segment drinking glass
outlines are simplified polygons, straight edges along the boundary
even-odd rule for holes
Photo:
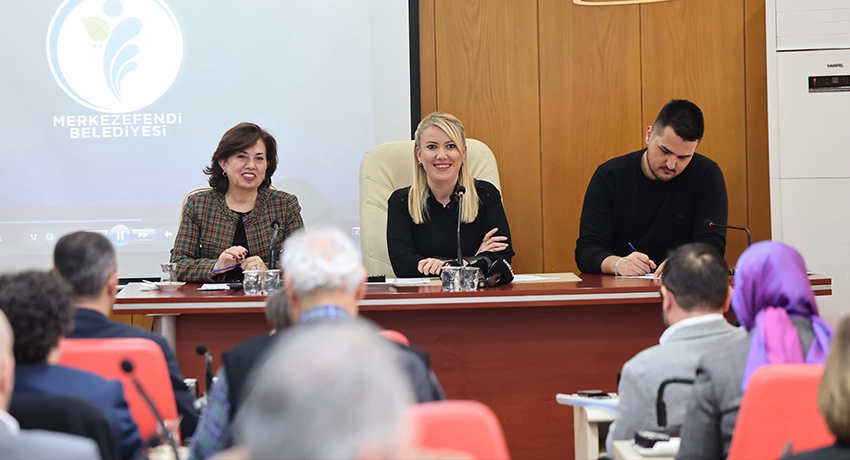
[[[477,267],[470,267],[466,266],[461,268],[460,275],[460,282],[462,291],[473,291],[477,290],[479,277],[481,276],[481,270]]]
[[[177,281],[176,270],[176,263],[161,263],[161,275],[160,282],[168,282],[168,283]]]
[[[442,291],[454,292],[461,291],[461,267],[455,266],[444,266],[441,270],[440,276],[442,284]]]
[[[243,272],[244,277],[243,280],[243,288],[245,295],[262,295],[262,270],[248,270]]]
[[[264,270],[262,273],[262,293],[265,295],[269,295],[274,293],[280,289],[281,285],[281,269],[272,269],[270,270]]]

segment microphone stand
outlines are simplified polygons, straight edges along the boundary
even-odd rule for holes
[[[463,267],[463,258],[461,244],[461,225],[462,209],[463,197],[466,189],[462,186],[458,186],[456,193],[458,197],[458,210],[457,229],[456,233],[457,239],[457,249],[458,263],[460,267]]]
[[[667,424],[667,414],[666,405],[663,398],[665,388],[670,384],[676,383],[683,384],[694,385],[694,379],[674,378],[663,380],[660,385],[658,391],[656,403],[657,421],[659,429],[665,429]]]
[[[748,247],[752,245],[752,237],[751,233],[749,229],[745,227],[734,226],[728,225],[718,224],[709,219],[707,219],[704,223],[705,226],[710,228],[714,227],[732,229],[745,231],[747,233],[748,241]]]
[[[180,459],[176,442],[167,427],[161,415],[154,404],[152,400],[139,381],[133,373],[133,365],[131,361],[126,359],[121,362],[121,367],[124,372],[128,374],[134,385],[152,412],[160,428],[163,432],[163,434],[170,445],[174,453],[176,459]]]
[[[273,234],[270,243],[270,254],[268,268],[270,269],[274,269],[275,263],[275,249],[276,249],[274,244],[276,240],[279,231],[280,225],[278,221],[273,221],[272,224],[273,230]]]

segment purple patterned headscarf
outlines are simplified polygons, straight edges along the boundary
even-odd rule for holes
[[[794,248],[779,242],[765,241],[754,244],[744,252],[738,260],[734,280],[732,307],[739,321],[748,332],[752,330],[752,340],[741,389],[745,391],[752,373],[764,364],[801,363],[821,363],[825,361],[833,331],[830,326],[819,317],[818,310],[802,256]],[[811,320],[814,333],[814,339],[806,356],[804,357],[797,330],[791,321],[790,317],[804,317]]]

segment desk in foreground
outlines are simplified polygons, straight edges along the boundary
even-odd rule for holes
[[[571,414],[553,400],[553,394],[591,388],[615,390],[617,374],[624,362],[643,349],[656,344],[664,328],[659,309],[658,281],[583,274],[580,282],[516,284],[470,293],[443,293],[437,286],[397,287],[382,285],[370,286],[361,306],[362,315],[385,327],[403,332],[413,344],[431,353],[433,368],[451,399],[474,399],[489,405],[501,420],[513,458],[557,459],[572,456]],[[185,375],[202,379],[204,363],[193,351],[202,342],[217,355],[244,339],[269,331],[262,313],[264,297],[249,297],[240,292],[199,292],[196,285],[186,285],[174,293],[143,292],[130,285],[116,299],[115,313],[169,315],[161,324],[172,324],[177,356]],[[812,277],[816,294],[831,294],[830,278]]]

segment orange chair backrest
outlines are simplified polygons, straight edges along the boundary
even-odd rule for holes
[[[387,339],[393,341],[402,345],[409,346],[410,342],[405,335],[398,331],[385,329],[378,332],[381,336]]]
[[[469,400],[450,400],[417,404],[411,410],[414,421],[420,431],[419,446],[425,449],[448,449],[467,453],[479,460],[509,460],[510,456],[502,428],[494,412],[483,403]]]
[[[157,420],[132,381],[132,377],[122,370],[121,364],[126,358],[132,362],[134,375],[148,394],[164,420],[175,420],[177,416],[176,403],[165,358],[162,351],[154,341],[138,338],[112,338],[108,339],[65,339],[59,364],[87,371],[108,379],[121,381],[125,397],[132,417],[138,426],[141,437],[146,440],[157,434]]]
[[[823,366],[802,364],[764,365],[753,374],[743,397],[730,446],[729,459],[778,458],[789,440],[794,453],[832,445],[835,439],[817,408],[817,398]]]

